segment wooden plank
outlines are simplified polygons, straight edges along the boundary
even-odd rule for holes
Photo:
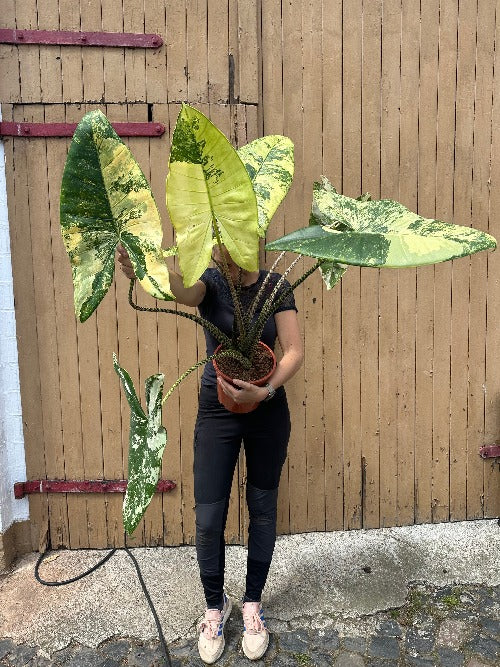
[[[415,498],[414,477],[415,364],[416,271],[412,269],[398,270],[398,308],[397,363],[398,393],[397,401],[398,419],[397,437],[398,441],[397,453],[398,458],[397,511],[399,525],[413,524]],[[400,200],[412,210],[417,210],[417,195],[418,189],[416,164],[418,157],[418,107],[415,103],[415,90],[419,84],[419,62],[420,12],[418,6],[408,1],[403,3],[402,11],[401,64],[401,109],[400,132],[400,171],[399,194]]]
[[[380,408],[380,523],[382,527],[397,524],[397,455],[395,451],[397,444],[397,379],[392,371],[396,367],[397,331],[397,272],[385,270],[380,272],[379,295],[380,320],[379,325],[379,386]],[[401,26],[400,3],[395,0],[384,2],[383,9],[382,36],[382,78],[381,101],[382,106],[381,127],[381,197],[397,199],[399,194],[398,188],[399,168],[399,114],[400,92],[400,52]]]
[[[479,253],[471,257],[470,272],[469,342],[468,426],[467,478],[468,500],[472,497],[475,508],[475,516],[484,517],[485,480],[484,476],[489,464],[478,457],[477,452],[482,445],[492,444],[485,440],[486,349],[487,283],[487,253]],[[490,162],[494,56],[495,54],[495,8],[493,3],[479,3],[477,10],[477,28],[475,82],[474,126],[472,202],[471,211],[473,226],[488,231]]]
[[[228,0],[228,41],[230,66],[231,68],[229,90],[229,101],[236,104],[240,98],[240,59],[239,36],[239,19],[238,15],[239,5],[239,0]]]
[[[51,102],[63,102],[62,90],[61,48],[56,46],[40,47],[40,73],[41,101],[46,103]],[[59,30],[59,5],[58,0],[49,0],[38,6],[38,24],[41,30]]]
[[[498,350],[500,350],[500,263],[498,253],[487,253],[487,296],[488,302],[486,336],[486,395],[485,418],[485,443],[492,444],[500,442],[500,375],[497,368]],[[491,133],[490,166],[489,231],[495,238],[500,239],[500,190],[499,186],[500,168],[500,76],[496,70],[493,82],[493,101]],[[498,482],[498,462],[494,459],[485,463],[484,480],[484,511],[485,517],[496,518],[500,513],[500,486]],[[496,13],[496,35],[500,34],[500,12]]]
[[[82,49],[75,46],[70,49],[66,49],[61,52],[62,79],[63,87],[63,99],[66,103],[82,101],[83,97]],[[80,31],[81,27],[80,8],[79,3],[74,3],[73,0],[59,0],[60,24],[60,30]]]
[[[342,416],[344,457],[344,529],[361,528],[362,513],[361,500],[362,475],[360,407],[361,400],[360,349],[359,329],[360,323],[360,268],[351,267],[342,281],[342,358],[343,412]],[[359,20],[362,10],[362,3],[358,0],[343,7],[343,195],[358,197],[361,189],[361,69],[362,59],[361,24]]]
[[[41,99],[40,76],[40,47],[37,45],[27,45],[18,51],[19,61],[19,73],[21,98],[24,103],[32,102],[36,102]],[[37,5],[36,0],[29,0],[26,2],[20,3],[16,3],[15,7],[16,11],[16,27],[20,29],[38,29]]]
[[[257,104],[259,100],[258,65],[258,44],[257,7],[259,3],[255,0],[239,0],[238,5],[238,25],[239,47],[239,65],[238,74],[240,82],[239,85],[239,101],[243,103],[248,103]]]
[[[152,103],[165,102],[167,98],[167,49],[164,43],[160,48],[154,49],[147,49],[145,53],[146,63],[146,89],[148,102]],[[166,36],[166,8],[167,0],[152,0],[144,3],[145,19],[145,33],[154,33]]]
[[[167,60],[167,87],[168,101],[173,102],[186,101],[188,98],[188,79],[186,16],[186,9],[185,0],[168,0],[166,7],[166,17],[167,25],[166,38]]]
[[[115,48],[103,49],[104,89],[106,102],[122,102],[126,99],[125,82],[125,48]],[[115,32],[123,31],[123,9],[122,0],[107,0],[101,5],[102,27],[104,31]]]
[[[50,208],[50,226],[54,275],[55,327],[57,333],[59,369],[59,386],[62,432],[64,448],[64,478],[75,479],[83,479],[83,444],[82,435],[76,321],[73,304],[73,286],[70,266],[65,248],[62,242],[59,219],[59,199],[61,179],[69,141],[56,138],[51,138],[47,140],[47,166]],[[69,494],[66,499],[68,516],[69,548],[88,547],[86,500],[84,496],[79,497],[75,494]],[[59,122],[65,120],[65,107],[58,105],[46,105],[45,110],[45,118],[47,122]],[[82,113],[78,110],[68,111],[68,118],[75,118]]]
[[[435,389],[435,413],[440,415],[437,434],[443,446],[449,450],[449,516],[452,521],[465,517],[465,493],[466,485],[465,454],[465,442],[461,433],[453,431],[454,413],[462,408],[458,405],[453,407],[452,399],[454,382],[453,365],[451,360],[456,341],[452,323],[452,310],[455,306],[455,297],[451,302],[452,275],[453,267],[451,262],[435,266],[437,312],[435,322],[438,347],[435,352],[436,360],[434,377]],[[436,199],[436,218],[452,222],[454,213],[453,208],[453,171],[449,167],[454,162],[455,104],[455,85],[439,85],[437,113],[436,192],[440,194]],[[456,81],[457,49],[457,3],[448,3],[441,8],[439,32],[439,60],[438,81]],[[431,9],[431,22],[435,21],[435,11]],[[443,478],[448,474],[443,466]],[[438,361],[438,355],[447,355]],[[438,489],[439,479],[434,484]]]
[[[16,327],[24,434],[26,466],[27,478],[46,478],[45,459],[45,444],[43,438],[43,421],[38,342],[36,332],[36,320],[33,259],[31,252],[31,230],[29,222],[29,191],[28,172],[29,146],[25,139],[4,139],[6,168],[14,299],[16,306]],[[43,534],[48,528],[48,499],[43,496],[37,498],[30,498],[31,535],[33,548],[38,548],[38,543],[44,538]],[[13,109],[4,104],[1,111],[14,121],[23,117],[25,107],[21,105]]]
[[[304,166],[300,158],[303,154],[303,113],[302,68],[303,64],[301,50],[295,47],[301,41],[302,3],[295,0],[282,5],[283,34],[286,38],[283,43],[283,105],[287,112],[284,116],[284,134],[294,142],[296,159],[294,181],[284,203],[285,227],[284,232],[288,233],[302,225],[301,217],[304,204]],[[307,464],[304,444],[305,424],[305,402],[307,398],[304,393],[304,366],[287,385],[287,392],[292,424],[292,433],[289,445],[288,466],[289,492],[289,532],[300,532],[307,531],[307,506],[304,500],[307,494],[306,469]],[[294,292],[297,307],[300,327],[304,331],[304,298],[303,285]],[[297,255],[287,254],[283,266],[287,267]],[[294,276],[299,277],[304,262],[298,262]],[[285,532],[287,526],[281,524]]]
[[[83,99],[90,102],[97,102],[105,99],[104,65],[103,54],[108,49],[101,47],[94,48],[83,48],[81,53],[82,57],[83,91]],[[80,2],[81,22],[81,30],[91,32],[99,32],[103,30],[102,24],[101,11],[96,11],[96,3],[91,0],[83,0]]]
[[[57,332],[54,336],[55,309],[54,298],[54,282],[51,244],[49,196],[46,167],[41,170],[41,165],[47,165],[47,152],[45,140],[28,140],[27,178],[30,185],[29,192],[29,214],[34,277],[34,291],[40,377],[42,423],[45,455],[45,470],[48,477],[54,479],[64,479],[64,447],[62,437],[62,426],[59,382],[58,343]],[[67,508],[65,495],[49,495],[49,525],[51,546],[55,548],[69,545]],[[31,105],[24,110],[29,122],[44,122],[44,109],[39,105]]]
[[[361,393],[361,412],[360,416],[362,471],[362,528],[374,528],[379,526],[379,505],[380,483],[379,470],[380,440],[378,382],[378,300],[379,270],[362,269],[360,288],[360,319],[359,326]],[[371,193],[374,198],[378,198],[380,191],[380,97],[381,69],[380,59],[374,56],[381,53],[381,32],[382,6],[381,2],[373,2],[363,7],[362,109],[362,174],[361,191]]]
[[[139,383],[141,399],[145,403],[145,383],[147,378],[152,375],[158,373],[158,352],[157,313],[139,312],[137,316],[138,324]],[[144,536],[145,544],[149,546],[158,546],[163,544],[163,521],[162,494],[155,494],[149,506],[143,519],[145,532]],[[149,183],[151,175],[150,148],[150,139],[144,138],[130,139],[129,147]],[[128,121],[143,121],[147,116],[147,105],[135,105],[128,106]],[[155,301],[138,285],[137,290],[137,303],[144,307],[155,307]]]
[[[84,323],[77,322],[78,360],[80,387],[80,397],[83,449],[83,469],[84,479],[103,479],[103,445],[99,382],[99,353],[97,333],[97,314],[95,313]],[[104,548],[107,544],[107,529],[106,522],[105,501],[103,497],[88,495],[86,500],[87,504],[87,525],[89,546],[95,548]],[[94,107],[82,106],[80,113],[82,115]],[[79,112],[74,109],[75,115]],[[100,109],[105,113],[105,108]],[[106,298],[110,298],[109,293]]]
[[[177,487],[172,491],[163,495],[163,536],[165,545],[171,546],[183,543],[183,526],[181,446],[179,423],[180,415],[179,394],[177,390],[163,405],[163,424],[167,430],[167,444],[163,460],[162,477],[176,481]],[[169,106],[161,104],[154,107],[155,118],[166,125],[167,130],[163,136],[151,143],[150,149],[151,173],[151,185],[160,213],[164,230],[163,247],[171,247],[174,243],[174,231],[168,217],[165,201],[165,180],[166,164],[170,150],[170,142],[178,109],[175,105],[172,117],[169,113]],[[170,314],[158,314],[158,333],[159,370],[165,374],[165,394],[180,375],[177,353],[178,346],[177,333],[177,318]],[[174,303],[158,301],[158,307],[175,308]],[[169,259],[168,264],[172,268],[175,262]]]
[[[4,103],[9,102],[20,102],[20,70],[19,47],[11,44],[0,44],[0,98]],[[15,0],[4,0],[0,17],[0,28],[11,28],[16,26],[16,21]]]
[[[186,0],[187,57],[188,77],[188,100],[192,103],[208,102],[208,57],[207,50],[207,0]]]
[[[125,76],[126,98],[127,102],[137,102],[146,101],[147,97],[146,86],[146,57],[143,49],[125,49]],[[144,31],[144,5],[133,0],[123,0],[123,28],[125,32],[132,32],[139,33]]]
[[[304,331],[306,351],[304,366],[306,405],[305,417],[306,421],[305,437],[307,484],[307,530],[325,530],[325,472],[324,468],[325,444],[322,391],[324,370],[329,368],[323,357],[322,316],[323,294],[321,277],[318,270],[304,282]],[[302,4],[303,58],[303,107],[304,111],[303,138],[304,151],[302,157],[305,182],[303,206],[303,221],[308,219],[311,207],[313,181],[318,177],[317,168],[322,159],[322,120],[321,93],[322,85],[321,74],[321,51],[317,49],[317,36],[321,31],[322,14],[320,4],[313,2]],[[312,264],[313,259],[304,264],[305,270]]]
[[[471,225],[472,175],[472,155],[474,124],[474,109],[470,101],[474,98],[475,78],[476,26],[476,6],[472,7],[472,3],[458,3],[458,40],[455,143],[454,220],[457,224]],[[452,272],[452,388],[451,402],[452,408],[452,438],[457,444],[460,439],[467,453],[470,447],[467,417],[469,366],[469,320],[470,259],[465,258],[453,262]],[[476,477],[473,482],[474,472],[467,470],[467,518],[476,518],[482,516],[482,510]]]
[[[341,372],[342,360],[341,337],[341,286],[337,285],[333,291],[324,295],[323,306],[323,336],[325,343],[325,359],[329,362],[324,374],[323,407],[325,423],[325,478],[326,530],[341,530],[344,526],[344,518],[342,416],[342,376]],[[340,192],[342,192],[342,123],[343,107],[342,84],[342,0],[323,0],[322,76],[323,146],[328,148],[323,150],[323,172]]]
[[[229,102],[229,33],[229,13],[228,0],[208,0],[207,7],[208,84],[208,98],[210,103],[220,103]]]

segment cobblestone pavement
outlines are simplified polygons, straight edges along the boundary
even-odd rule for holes
[[[331,622],[322,628],[314,628],[314,618],[296,619],[288,623],[270,621],[271,638],[268,650],[263,660],[253,663],[259,667],[360,667],[367,666],[390,667],[402,666],[431,667],[480,667],[500,666],[500,587],[462,584],[440,588],[414,583],[410,588],[404,606],[358,618],[331,618]],[[114,638],[93,649],[79,645],[71,645],[49,657],[34,646],[16,645],[9,639],[0,639],[0,665],[20,667],[64,667],[161,667],[165,664],[158,641],[146,643],[126,638]],[[221,667],[240,667],[251,664],[241,651],[241,613],[236,603],[225,631],[226,647],[222,656],[216,664]],[[169,644],[173,667],[200,667],[204,665],[197,653],[195,636]]]

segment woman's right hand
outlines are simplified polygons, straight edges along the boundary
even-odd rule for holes
[[[129,280],[135,280],[136,276],[133,269],[131,261],[127,252],[124,247],[119,244],[117,248],[118,254],[118,261],[121,265],[121,269],[125,275]]]

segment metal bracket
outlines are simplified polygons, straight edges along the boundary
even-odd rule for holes
[[[479,449],[479,453],[482,458],[485,459],[489,458],[500,457],[500,445],[491,445],[489,446],[484,446]]]
[[[26,494],[43,493],[125,493],[127,486],[127,480],[36,480],[34,481],[18,482],[14,484],[14,494],[16,499],[22,499]],[[161,493],[170,491],[176,488],[176,482],[169,480],[160,480],[157,486],[156,493]]]
[[[40,30],[21,30],[0,28],[0,43],[21,44],[71,45],[84,46],[98,46],[144,48],[158,48],[163,45],[163,38],[157,34],[123,33],[97,32],[54,31]]]
[[[18,122],[8,122],[2,121],[0,124],[0,136],[33,137],[65,137],[72,136],[76,128],[77,123],[40,123]],[[161,123],[147,122],[119,122],[111,124],[119,136],[143,136],[147,137],[162,136],[165,131],[165,125]]]

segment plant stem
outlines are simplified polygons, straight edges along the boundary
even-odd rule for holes
[[[191,373],[199,367],[205,364],[214,359],[226,356],[237,356],[237,352],[235,355],[233,350],[221,350],[220,352],[214,353],[205,359],[198,362],[185,371],[174,383],[165,395],[162,400],[162,405],[170,396],[178,385]]]
[[[178,315],[186,318],[197,323],[209,331],[217,341],[226,346],[231,346],[231,339],[217,327],[210,322],[199,316],[179,310],[160,308],[148,308],[139,306],[133,302],[132,298],[133,294],[133,288],[135,280],[133,278],[130,282],[128,299],[129,297],[129,304],[136,310],[146,312],[166,313]]]
[[[272,265],[270,269],[267,273],[261,286],[256,296],[253,301],[249,310],[247,316],[248,323],[250,323],[255,313],[264,292],[266,286],[270,279],[272,273],[282,258],[286,254],[283,250]]]

